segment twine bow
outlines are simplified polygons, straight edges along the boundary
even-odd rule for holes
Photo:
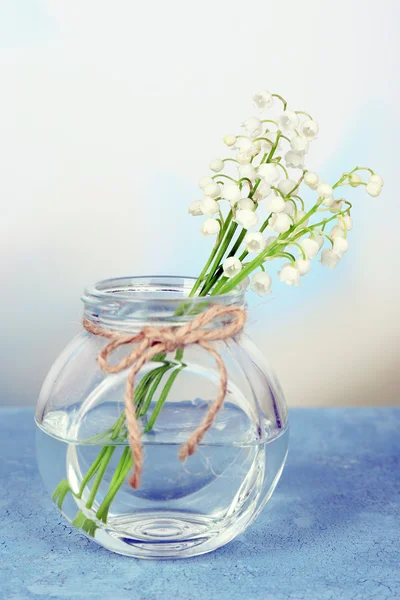
[[[213,422],[216,415],[222,406],[227,391],[227,373],[225,365],[220,355],[210,343],[228,339],[239,333],[243,328],[246,318],[246,312],[241,307],[230,307],[214,305],[183,326],[160,328],[149,326],[144,327],[138,334],[130,335],[104,330],[97,327],[86,318],[83,322],[83,326],[89,333],[107,338],[111,340],[99,354],[97,360],[102,370],[107,373],[119,373],[126,369],[131,369],[128,375],[124,399],[129,442],[134,463],[134,470],[129,481],[132,488],[139,488],[143,464],[143,453],[139,425],[137,420],[134,399],[134,388],[135,376],[144,365],[149,362],[158,354],[172,352],[190,345],[196,344],[200,346],[213,356],[217,364],[220,375],[220,383],[217,397],[210,407],[204,419],[181,448],[178,454],[179,458],[183,461],[195,452],[198,445]],[[136,344],[133,350],[116,365],[109,365],[108,360],[109,355],[118,348],[128,344]],[[233,317],[219,327],[211,329],[204,328],[218,317]]]

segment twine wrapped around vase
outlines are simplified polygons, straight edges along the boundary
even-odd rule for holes
[[[179,458],[183,461],[195,452],[198,445],[213,422],[224,401],[227,388],[227,373],[225,365],[220,355],[212,346],[211,342],[226,340],[238,334],[243,328],[246,318],[246,313],[242,308],[214,305],[184,325],[176,327],[165,327],[161,328],[149,326],[144,327],[139,333],[132,335],[100,329],[87,319],[83,320],[83,326],[89,333],[104,337],[110,340],[106,347],[99,353],[97,360],[102,370],[107,373],[119,373],[126,369],[130,369],[128,376],[124,398],[129,442],[134,462],[134,470],[128,483],[134,488],[139,488],[143,464],[143,453],[140,430],[136,415],[134,399],[134,388],[135,376],[144,365],[152,360],[157,354],[172,352],[190,345],[198,345],[212,355],[216,362],[220,373],[220,379],[217,397],[210,407],[206,415],[198,427],[180,449]],[[133,350],[115,365],[109,365],[108,360],[109,355],[118,348],[128,344],[136,344]],[[217,328],[205,329],[212,321],[224,317],[231,317]]]

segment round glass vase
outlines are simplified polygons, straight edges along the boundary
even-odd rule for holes
[[[212,551],[236,537],[253,521],[270,498],[282,472],[288,449],[287,409],[281,390],[259,350],[244,332],[226,341],[212,342],[223,360],[228,374],[228,388],[223,407],[193,455],[183,462],[178,457],[179,448],[198,426],[218,393],[220,374],[212,356],[196,344],[174,353],[160,356],[143,366],[135,378],[134,400],[142,434],[144,461],[140,489],[132,489],[128,483],[133,461],[127,439],[124,408],[124,395],[129,368],[117,374],[104,374],[97,361],[97,356],[107,343],[106,339],[83,329],[64,350],[51,369],[42,387],[36,412],[38,464],[45,486],[65,518],[101,546],[118,553],[141,558],[183,558]],[[225,295],[189,298],[195,279],[172,277],[140,277],[105,280],[84,292],[84,317],[100,329],[124,333],[139,332],[144,326],[179,327],[213,305],[245,307],[243,290],[238,289]],[[116,349],[109,362],[118,362],[130,349]]]

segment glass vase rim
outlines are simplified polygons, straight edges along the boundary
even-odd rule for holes
[[[143,276],[121,277],[102,280],[87,288],[81,298],[84,303],[84,317],[90,321],[111,329],[131,331],[148,324],[156,326],[166,326],[181,325],[193,319],[195,315],[214,305],[246,308],[244,289],[239,287],[226,294],[188,297],[196,279],[192,277],[172,276]]]
[[[154,294],[156,288],[162,285],[165,292],[168,293],[168,297],[163,297],[163,302],[174,304],[178,301],[189,298],[189,293],[198,278],[192,276],[150,275],[140,275],[138,276],[127,276],[108,278],[100,280],[95,283],[84,288],[84,292],[81,298],[83,302],[90,302],[91,299],[99,301],[103,300],[108,301],[111,299],[127,302],[133,302],[150,301],[155,299]],[[244,304],[245,290],[239,286],[230,291],[222,294],[190,297],[190,303],[200,303],[218,299],[219,303],[225,301],[227,305],[237,305]],[[132,286],[138,287],[132,290]]]

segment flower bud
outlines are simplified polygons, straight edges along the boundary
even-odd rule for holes
[[[223,171],[224,167],[224,162],[220,159],[216,159],[212,161],[211,162],[209,166],[211,170],[217,173]]]
[[[303,180],[306,185],[312,189],[315,190],[318,188],[320,181],[318,176],[315,172],[308,171],[304,176],[304,180]]]
[[[224,136],[223,140],[226,146],[227,145],[229,147],[234,146],[236,142],[237,139],[235,135],[228,134]]]

